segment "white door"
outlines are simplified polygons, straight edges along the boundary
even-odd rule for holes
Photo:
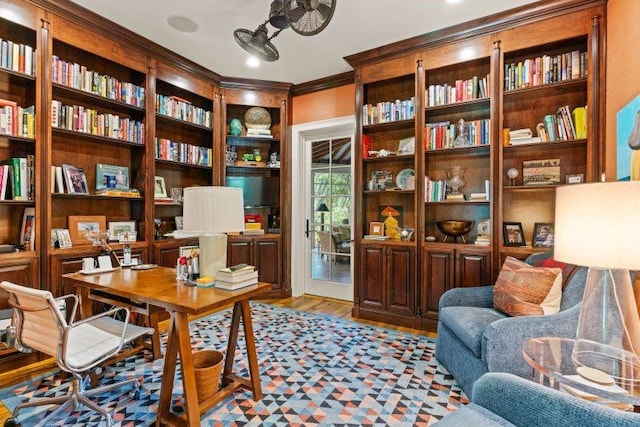
[[[306,276],[305,293],[309,294],[348,300],[352,300],[352,247],[351,243],[352,205],[352,137],[338,137],[326,139],[306,141],[305,153],[308,163],[307,186],[307,208],[308,218],[306,223],[307,249],[307,257],[306,264],[308,268]]]

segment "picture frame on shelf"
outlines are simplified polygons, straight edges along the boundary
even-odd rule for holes
[[[130,188],[129,177],[129,168],[125,166],[111,165],[110,164],[96,163],[96,190],[113,189],[118,189],[125,190]]]
[[[110,221],[108,224],[108,232],[109,240],[116,240],[120,241],[120,235],[126,236],[124,241],[130,241],[128,237],[130,233],[134,233],[134,238],[135,240],[136,226],[136,221]]]
[[[86,176],[85,171],[81,168],[66,164],[63,164],[62,166],[65,182],[67,187],[68,193],[73,194],[89,194],[88,185]]]
[[[579,184],[584,182],[584,174],[573,174],[569,175],[566,175],[566,184]]]
[[[89,239],[89,234],[99,235],[99,233],[106,231],[106,216],[68,216],[68,224],[71,243],[75,245],[91,244],[92,243]]]
[[[179,258],[184,256],[188,258],[192,258],[199,255],[199,246],[197,245],[192,245],[188,246],[183,246],[179,247],[178,258],[179,256]]]
[[[503,230],[504,246],[525,246],[526,243],[522,226],[522,223],[518,222],[503,222]]]
[[[554,223],[535,223],[534,228],[532,239],[532,246],[538,248],[553,248],[554,244]]]
[[[31,251],[35,249],[35,207],[28,207],[24,209],[22,224],[20,236],[20,243],[24,248],[24,250],[29,250]]]
[[[183,216],[176,216],[175,219],[176,230],[182,230],[183,228]]]
[[[384,236],[384,223],[382,222],[373,221],[368,225],[370,225],[369,230],[369,235],[376,236]]]
[[[413,135],[412,137],[404,138],[399,140],[397,151],[397,156],[406,155],[410,155],[415,153],[415,138]]]
[[[66,248],[70,248],[72,247],[72,243],[70,235],[69,229],[56,229],[58,247],[63,249]]]
[[[523,161],[523,185],[527,186],[542,185],[552,185],[560,183],[560,159],[543,159],[541,160],[537,160]]]
[[[168,198],[164,177],[159,176],[155,176],[154,181],[154,198],[159,199],[166,199]]]

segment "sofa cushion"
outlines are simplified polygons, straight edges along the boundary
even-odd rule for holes
[[[494,289],[494,307],[498,310],[513,316],[553,314],[559,312],[562,293],[562,270],[558,268],[535,267],[511,257],[507,257],[496,281]]]
[[[507,317],[505,314],[491,308],[470,307],[458,306],[450,306],[442,309],[439,314],[439,321],[451,331],[477,358],[481,358],[482,335],[488,325],[497,320]]]

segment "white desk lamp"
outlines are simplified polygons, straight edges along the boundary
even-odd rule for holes
[[[586,378],[596,370],[601,371],[618,380],[630,382],[640,381],[640,318],[633,291],[629,270],[640,270],[640,181],[595,183],[562,186],[556,189],[555,245],[554,258],[560,261],[589,267],[573,352],[572,359]]]
[[[242,189],[227,187],[204,186],[184,188],[183,204],[183,234],[199,236],[199,260],[200,276],[210,276],[215,278],[217,271],[221,268],[226,267],[227,245],[227,237],[224,233],[244,230],[244,210]]]

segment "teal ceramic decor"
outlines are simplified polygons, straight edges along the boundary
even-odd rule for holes
[[[230,129],[230,134],[234,136],[238,136],[241,135],[242,131],[242,124],[240,120],[235,118],[231,120],[229,125]]]

